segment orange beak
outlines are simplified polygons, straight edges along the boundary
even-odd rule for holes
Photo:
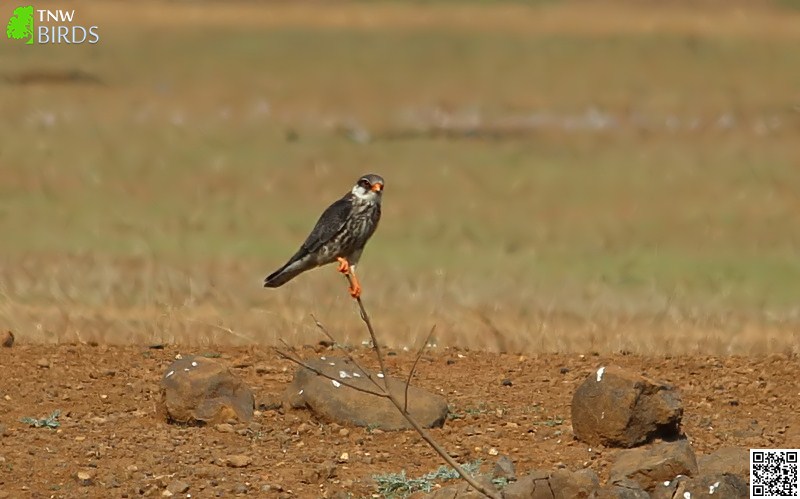
[[[383,188],[383,185],[380,183],[376,183],[372,185],[371,190],[375,192],[381,192]]]

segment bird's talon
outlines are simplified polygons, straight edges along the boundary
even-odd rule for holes
[[[339,265],[338,270],[339,272],[346,275],[350,272],[350,266],[349,262],[345,259],[340,257],[336,259],[339,261]]]
[[[356,299],[360,298],[361,293],[361,289],[360,286],[355,286],[350,289],[350,293],[353,298]]]

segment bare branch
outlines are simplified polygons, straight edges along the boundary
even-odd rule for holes
[[[467,473],[460,466],[449,454],[443,447],[439,445],[404,407],[404,406],[392,393],[389,388],[388,379],[388,374],[385,367],[382,351],[378,342],[377,337],[370,319],[361,299],[359,295],[356,300],[359,307],[361,318],[368,330],[373,344],[373,348],[379,363],[383,377],[387,397],[413,428],[440,457],[457,472],[459,476],[478,492],[491,499],[501,499],[496,491],[489,491],[479,484]],[[351,288],[353,287],[353,278],[350,272],[344,275],[347,278]]]
[[[368,314],[363,304],[361,297],[360,296],[356,298],[356,300],[359,307],[361,319],[365,324],[370,335],[374,351],[378,360],[387,394],[389,391],[388,382],[387,384],[388,375],[383,356],[382,351],[378,342],[375,332]],[[347,278],[351,288],[352,288],[354,283],[352,274],[349,272],[344,276]]]
[[[383,398],[389,398],[388,393],[375,392],[356,386],[326,374],[318,369],[313,367],[299,359],[295,358],[288,354],[274,347],[275,351],[279,356],[313,372],[318,375],[340,384],[344,386],[366,394],[372,395]]]
[[[315,325],[324,333],[329,340],[333,342],[336,347],[345,354],[348,359],[378,388],[381,392],[386,393],[389,385],[382,386],[377,382],[369,371],[364,369],[352,355],[352,354],[342,347],[322,323],[311,313],[311,318],[315,321]],[[384,380],[385,378],[385,372],[384,374]]]
[[[404,406],[403,412],[408,413],[408,392],[411,381],[416,369],[417,365],[431,338],[437,326],[434,324],[428,334],[420,348],[418,350],[417,355],[411,368],[409,372],[407,380],[405,385]]]

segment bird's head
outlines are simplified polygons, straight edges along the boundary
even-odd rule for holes
[[[376,174],[368,174],[361,177],[356,183],[352,189],[351,193],[361,200],[380,203],[384,186],[384,181],[382,177]]]

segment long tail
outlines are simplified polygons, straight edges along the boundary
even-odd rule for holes
[[[265,278],[264,287],[273,288],[279,287],[286,283],[295,277],[313,267],[308,264],[308,260],[299,255],[296,255],[280,268]]]

